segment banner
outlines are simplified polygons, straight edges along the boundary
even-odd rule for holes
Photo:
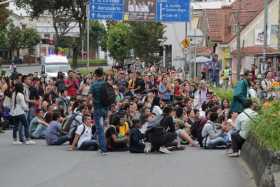
[[[155,21],[156,17],[156,0],[125,0],[125,11],[124,20],[127,21]]]
[[[90,18],[97,20],[110,20],[141,21],[148,21],[171,22],[186,22],[190,20],[190,0],[90,0]]]

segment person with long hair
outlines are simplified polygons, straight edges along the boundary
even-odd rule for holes
[[[24,97],[23,90],[24,90],[23,85],[24,84],[18,83],[16,84],[15,85],[15,89],[12,95],[12,100],[11,113],[13,120],[13,137],[14,141],[13,144],[24,144],[22,143],[29,144],[35,144],[35,142],[31,141],[29,138],[29,131],[27,121],[25,114],[29,109]],[[17,139],[17,133],[19,129],[19,142]],[[23,129],[24,131],[24,136],[23,133]]]

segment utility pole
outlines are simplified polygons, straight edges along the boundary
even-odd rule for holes
[[[278,39],[277,46],[279,52],[280,50],[280,0],[278,2],[278,26],[277,39]]]
[[[267,45],[268,35],[267,30],[268,32],[268,0],[264,0],[264,39],[263,54],[263,63],[265,63],[266,59]]]
[[[89,29],[90,25],[90,3],[88,3],[87,6],[87,67],[91,66],[90,65],[89,63],[90,59],[89,61],[90,45],[90,36],[89,31],[90,33],[90,27]]]
[[[240,26],[240,18],[241,4],[242,0],[239,0],[239,4],[236,17],[237,21],[236,29],[237,33],[237,80],[240,80],[241,76],[240,78],[241,70],[241,49],[240,44],[241,43],[240,39],[241,41],[240,34],[241,36],[240,29],[241,31]]]

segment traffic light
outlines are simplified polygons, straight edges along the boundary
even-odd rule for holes
[[[184,48],[188,48],[190,45],[190,40],[187,38],[185,38],[181,43],[182,47]]]

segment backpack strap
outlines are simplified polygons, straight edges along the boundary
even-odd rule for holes
[[[252,118],[249,114],[245,112],[245,110],[242,112],[252,121],[256,124],[258,122],[256,120]]]

